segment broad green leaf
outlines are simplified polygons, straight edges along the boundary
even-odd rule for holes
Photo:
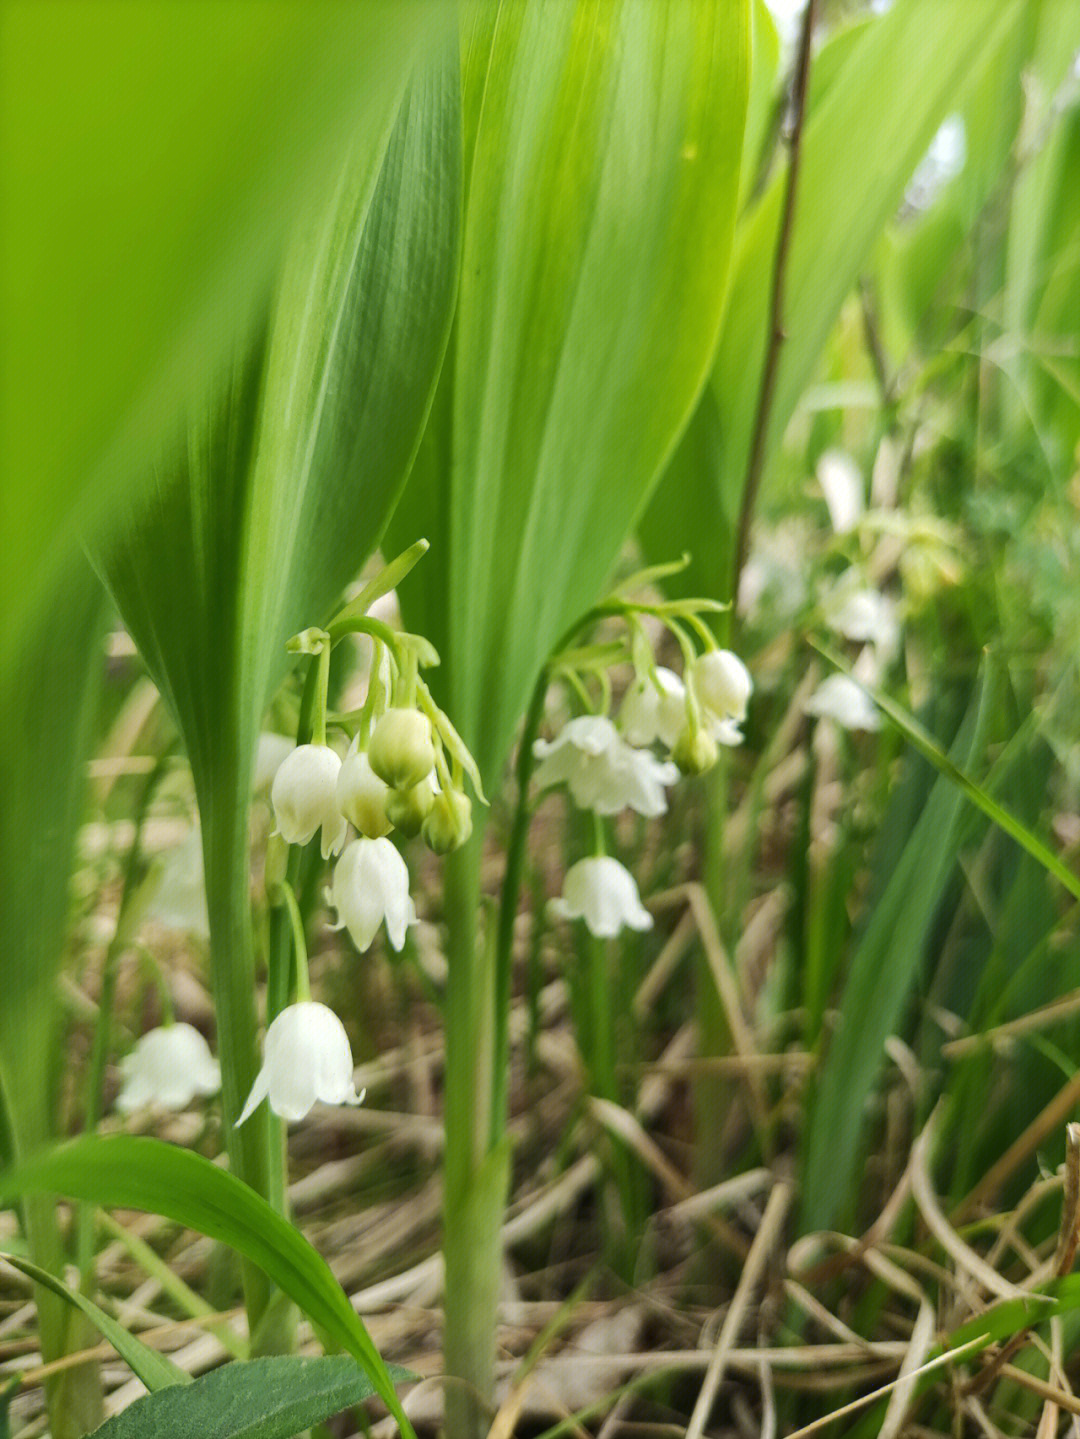
[[[768,453],[772,454],[813,371],[845,298],[858,277],[887,221],[897,210],[910,177],[944,118],[959,105],[976,66],[972,59],[994,48],[1008,28],[1019,23],[1024,5],[1015,0],[897,0],[885,16],[862,27],[854,40],[844,33],[831,43],[845,46],[847,60],[807,117],[804,133],[796,215],[789,251],[784,316],[785,335],[767,437]],[[766,345],[772,274],[787,171],[780,166],[760,200],[739,225],[732,265],[730,296],[711,380],[719,412],[721,446],[713,470],[701,480],[694,514],[716,516],[734,534],[746,474]],[[726,576],[694,565],[679,578],[680,591],[728,596],[717,588]],[[666,486],[661,482],[641,533],[648,555],[660,558],[651,538],[653,516],[666,504]],[[695,535],[688,534],[678,547],[694,549]]]
[[[0,933],[3,937],[2,994],[0,1001],[0,1097],[4,1111],[4,1149],[13,1160],[39,1149],[53,1139],[66,1060],[58,979],[69,915],[69,879],[77,827],[82,814],[85,764],[90,749],[102,672],[103,592],[83,558],[77,555],[45,605],[36,606],[19,627],[14,656],[0,674],[0,868]],[[56,1273],[64,1262],[63,1243],[51,1200],[34,1196],[21,1207],[29,1258]],[[48,1387],[54,1422],[60,1409],[90,1425],[100,1418],[100,1395],[91,1372],[84,1367],[56,1375]],[[49,1362],[64,1356],[72,1315],[60,1298],[40,1288],[36,1290],[43,1357]]]
[[[118,606],[175,714],[191,759],[202,818],[225,1114],[235,1118],[256,1073],[253,951],[248,898],[247,807],[251,763],[262,713],[287,664],[286,639],[321,619],[378,541],[418,445],[445,346],[456,284],[460,189],[459,83],[454,48],[444,43],[423,60],[401,102],[356,131],[334,184],[294,239],[263,328],[153,477],[145,496],[136,496],[101,563]],[[265,1113],[239,1131],[228,1127],[230,1155],[237,1172],[267,1193]]]
[[[866,1104],[878,1074],[887,1037],[893,1033],[920,970],[930,923],[957,858],[957,831],[963,800],[952,779],[939,775],[897,859],[889,851],[887,826],[883,826],[875,868],[879,881],[864,928],[856,944],[838,1006],[838,1027],[823,1061],[805,1139],[802,1225],[806,1231],[831,1227],[850,1190],[864,1126]],[[953,746],[957,765],[966,765],[981,743],[981,712],[972,707]]]
[[[191,1384],[191,1376],[179,1368],[167,1357],[143,1343],[86,1296],[72,1289],[38,1266],[24,1259],[4,1252],[1,1259],[82,1312],[117,1351],[136,1375],[152,1393],[173,1386]]]
[[[232,1246],[264,1270],[330,1340],[346,1349],[360,1364],[405,1431],[411,1433],[400,1410],[391,1379],[365,1327],[324,1260],[302,1235],[244,1183],[195,1153],[151,1138],[116,1135],[77,1139],[31,1159],[0,1176],[0,1204],[28,1194],[58,1194],[107,1207],[131,1208],[158,1214]]]
[[[475,132],[467,189],[461,282],[453,345],[423,460],[394,520],[394,549],[423,532],[433,540],[425,574],[401,588],[412,627],[427,631],[443,655],[442,699],[478,760],[486,786],[497,777],[539,668],[565,627],[594,602],[700,390],[717,336],[735,215],[748,84],[749,12],[746,0],[585,1],[556,5],[510,1],[466,31],[466,133]]]
[[[287,1439],[370,1397],[375,1391],[369,1379],[350,1357],[339,1356],[312,1358],[294,1357],[263,1358],[225,1365],[197,1379],[182,1391],[172,1390],[146,1396],[94,1431],[94,1439],[148,1439],[161,1435],[198,1435],[200,1439]],[[391,1378],[403,1379],[410,1377],[406,1370],[391,1371]]]
[[[178,409],[201,393],[207,370],[216,372],[265,289],[288,226],[332,170],[344,136],[371,125],[398,93],[412,61],[415,33],[428,28],[435,7],[426,0],[214,0],[214,4],[129,3],[125,0],[12,0],[3,7],[0,53],[0,204],[5,230],[0,262],[2,343],[0,529],[19,538],[0,573],[0,610],[6,617],[5,640],[24,604],[64,570],[72,549],[72,511],[79,505],[106,515],[118,487],[141,481],[146,451],[165,439]]]

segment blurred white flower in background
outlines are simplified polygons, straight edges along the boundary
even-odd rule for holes
[[[272,784],[271,799],[279,833],[290,844],[306,845],[321,827],[322,833],[322,855],[324,859],[339,852],[347,836],[347,822],[336,804],[336,785],[342,762],[338,755],[326,745],[306,744],[294,748],[277,770]]]
[[[630,872],[614,858],[603,856],[583,859],[570,867],[565,876],[562,897],[550,900],[548,907],[550,916],[570,920],[582,918],[591,933],[600,938],[613,938],[625,927],[640,931],[652,928],[653,918],[641,903],[636,883]]]
[[[151,892],[144,915],[163,927],[179,930],[205,939],[209,937],[209,927],[200,829],[194,825],[181,843],[158,857],[158,879]]]
[[[619,719],[623,735],[630,745],[646,747],[658,740],[669,749],[674,746],[686,723],[685,687],[681,678],[669,668],[658,667],[655,672],[656,684],[648,674],[636,678],[627,691],[621,706]]]
[[[196,1095],[207,1096],[218,1093],[221,1083],[220,1068],[202,1034],[188,1023],[173,1023],[152,1030],[140,1037],[131,1052],[120,1061],[121,1089],[116,1100],[116,1109],[124,1115],[149,1105],[174,1110],[184,1109]]]
[[[816,717],[830,720],[844,728],[852,730],[875,731],[881,728],[880,715],[872,699],[857,682],[846,674],[833,673],[824,680],[804,703],[805,712]]]
[[[335,867],[332,889],[332,901],[339,914],[334,928],[346,927],[358,949],[363,952],[369,948],[381,923],[385,920],[388,937],[394,949],[399,951],[403,948],[407,928],[416,922],[415,908],[409,893],[409,874],[405,862],[390,839],[362,837],[350,842]]]
[[[267,1096],[273,1112],[290,1123],[304,1118],[317,1101],[332,1104],[360,1104],[365,1094],[357,1093],[353,1081],[353,1062],[348,1036],[338,1016],[324,1004],[308,1000],[286,1007],[271,1023],[266,1034],[264,1060],[236,1125],[242,1125]]]
[[[848,640],[873,645],[882,659],[892,658],[898,648],[901,630],[896,602],[888,595],[865,584],[856,569],[846,570],[823,600],[823,617],[828,626]]]
[[[647,750],[636,749],[625,741],[609,718],[586,714],[568,721],[553,741],[535,740],[534,753],[539,761],[534,778],[541,789],[565,782],[577,806],[610,815],[628,807],[649,818],[667,812],[665,787],[674,784],[680,773],[671,762],[661,762]]]
[[[864,488],[862,475],[851,456],[840,450],[829,450],[821,455],[816,468],[816,476],[827,506],[832,526],[836,533],[843,534],[854,530],[864,512]]]

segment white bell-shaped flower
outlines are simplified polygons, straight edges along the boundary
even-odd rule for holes
[[[392,826],[385,810],[390,790],[386,783],[374,773],[367,753],[359,750],[354,742],[341,766],[336,785],[336,798],[338,807],[347,820],[351,822],[361,834],[369,838],[378,838],[388,834]]]
[[[308,1000],[288,1007],[278,1014],[267,1030],[263,1062],[236,1126],[243,1124],[267,1096],[273,1112],[290,1123],[303,1119],[317,1101],[332,1104],[359,1104],[365,1095],[356,1091],[353,1081],[353,1062],[348,1036],[338,1016],[324,1004]]]
[[[749,700],[753,690],[752,678],[745,665],[733,652],[726,650],[711,650],[699,655],[694,662],[691,671],[691,681],[704,718],[710,729],[721,721],[728,720],[740,723],[745,719]]]
[[[686,723],[685,687],[681,678],[669,668],[657,667],[656,682],[648,674],[636,678],[623,699],[619,716],[622,733],[630,745],[647,747],[658,740],[669,750],[674,747]]]
[[[583,919],[591,933],[600,938],[613,938],[625,927],[640,931],[649,930],[653,924],[653,918],[641,903],[638,889],[632,874],[615,859],[604,856],[583,859],[570,867],[565,876],[562,896],[549,902],[548,910],[553,917],[568,919]]]
[[[679,773],[675,764],[660,761],[648,751],[636,749],[626,743],[608,717],[586,715],[570,720],[553,741],[536,740],[533,752],[540,761],[534,775],[541,789],[565,782],[577,806],[612,815],[628,807],[647,817],[655,817],[667,811],[664,787],[675,783]]]
[[[852,730],[875,731],[881,727],[880,715],[871,698],[858,683],[847,675],[838,673],[828,675],[802,706],[806,713],[833,721],[843,727]]]
[[[337,928],[347,927],[356,946],[362,953],[369,948],[380,925],[385,918],[388,937],[393,948],[400,951],[403,946],[407,927],[416,922],[415,908],[409,893],[409,874],[403,858],[389,839],[360,837],[349,844],[336,865],[333,878],[332,900],[338,911]]]
[[[170,1110],[180,1110],[186,1107],[196,1095],[207,1096],[217,1093],[221,1085],[220,1068],[202,1034],[188,1023],[175,1023],[153,1029],[139,1038],[134,1048],[120,1063],[122,1086],[116,1101],[116,1108],[125,1115],[151,1104]]]
[[[889,596],[869,587],[853,587],[843,581],[825,605],[825,617],[830,627],[848,639],[857,642],[870,643],[889,656],[895,652],[900,638],[900,627],[895,603]]]
[[[271,799],[279,832],[288,843],[306,845],[321,827],[322,833],[322,854],[324,859],[340,851],[347,837],[347,822],[337,805],[336,786],[341,767],[340,757],[326,745],[307,744],[296,747],[278,768],[272,784]]]

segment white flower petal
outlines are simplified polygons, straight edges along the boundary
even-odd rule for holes
[[[356,1092],[352,1081],[353,1063],[347,1035],[340,1020],[328,1007],[313,1001],[305,1001],[288,1007],[275,1017],[267,1032],[264,1062],[237,1124],[243,1123],[267,1094],[272,1111],[289,1122],[295,1122],[305,1117],[317,1100],[332,1103],[358,1103],[361,1097]]]
[[[279,832],[288,843],[307,844],[321,827],[323,831],[323,856],[327,857],[341,847],[345,837],[344,821],[336,802],[336,784],[341,767],[340,757],[329,746],[309,744],[296,747],[278,768],[273,780],[271,799]]]
[[[549,902],[549,912],[554,916],[568,919],[583,918],[591,933],[600,938],[613,938],[625,927],[643,931],[652,928],[653,918],[641,903],[636,883],[628,870],[615,859],[605,856],[587,858],[573,865],[565,876],[562,897]]]
[[[816,475],[825,499],[834,531],[839,534],[850,532],[855,528],[864,511],[864,488],[862,476],[852,457],[843,451],[831,450],[822,454],[817,464]]]
[[[745,665],[733,652],[726,650],[712,650],[699,655],[693,664],[690,675],[695,694],[707,720],[732,719],[740,722],[745,719],[749,700],[753,690],[752,679]]]
[[[348,844],[335,869],[333,883],[333,901],[338,910],[338,923],[346,925],[359,951],[364,952],[372,942],[380,924],[386,919],[389,941],[398,951],[403,946],[406,928],[415,921],[415,911],[409,896],[409,875],[405,861],[389,839],[360,837]]]
[[[659,691],[651,676],[644,675],[635,680],[627,692],[620,710],[620,722],[624,738],[633,746],[648,746],[658,740],[669,749],[674,746],[686,722],[685,688],[680,677],[668,668],[658,667],[656,673]]]
[[[827,677],[804,704],[804,710],[811,715],[831,720],[845,728],[856,730],[875,731],[881,728],[881,718],[874,703],[861,686],[845,674],[835,673]]]
[[[198,1095],[212,1095],[220,1089],[220,1069],[201,1033],[186,1022],[159,1027],[141,1036],[132,1051],[121,1063],[122,1087],[115,1104],[120,1113],[129,1113],[148,1104],[171,1110],[182,1110]]]

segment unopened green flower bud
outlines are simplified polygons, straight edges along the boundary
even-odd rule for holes
[[[425,778],[419,783],[407,789],[388,791],[385,810],[386,816],[390,823],[408,837],[415,837],[432,809],[435,797],[431,782]]]
[[[705,774],[717,762],[718,752],[717,743],[705,729],[699,727],[695,729],[688,727],[683,730],[673,748],[671,757],[682,773],[689,776]]]
[[[409,790],[426,778],[434,767],[435,755],[430,722],[420,711],[411,709],[389,708],[378,721],[372,736],[369,751],[371,767],[375,774],[394,790]]]
[[[469,797],[459,790],[451,789],[438,794],[435,798],[432,808],[423,825],[423,838],[430,849],[436,854],[443,855],[462,846],[472,834],[472,806]]]
[[[386,783],[374,773],[366,752],[350,750],[343,763],[337,780],[336,797],[339,809],[363,836],[373,839],[389,834],[391,827],[386,808],[389,791]]]

